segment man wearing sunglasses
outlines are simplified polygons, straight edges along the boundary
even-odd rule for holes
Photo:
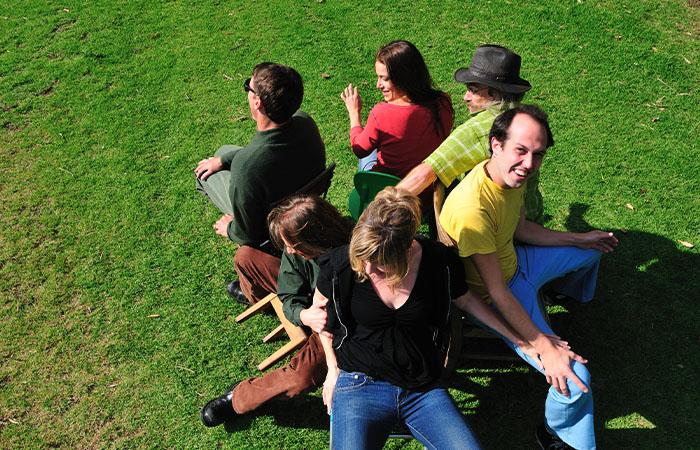
[[[279,256],[270,243],[266,219],[272,205],[303,187],[325,169],[325,148],[316,124],[309,115],[299,110],[303,97],[302,77],[292,67],[266,62],[255,67],[251,78],[244,81],[243,88],[246,93],[251,117],[256,123],[256,133],[246,147],[224,145],[210,158],[200,161],[195,170],[197,189],[214,203],[224,215],[212,226],[216,233],[240,245],[233,258],[239,280],[228,284],[228,293],[241,303],[256,303],[275,289],[280,263]]]
[[[518,105],[532,85],[520,76],[521,57],[503,46],[489,44],[480,46],[476,50],[469,67],[458,69],[454,75],[455,81],[466,84],[467,90],[463,98],[471,115],[469,120],[454,130],[450,135],[432,154],[416,167],[397,185],[418,195],[438,179],[446,188],[479,163],[490,157],[488,137],[489,131],[496,117],[501,113]],[[541,223],[543,214],[542,199],[538,189],[538,174],[533,174],[526,189],[525,200],[526,218]]]

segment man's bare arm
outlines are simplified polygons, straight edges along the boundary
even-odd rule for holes
[[[533,245],[550,246],[575,246],[581,248],[589,248],[597,250],[604,253],[612,252],[618,244],[618,240],[611,232],[596,230],[585,233],[562,232],[548,229],[536,223],[526,220],[524,216],[524,212],[521,211],[521,217],[515,232],[515,238],[521,242]]]
[[[577,384],[585,393],[589,390],[576,375],[570,367],[571,360],[586,361],[571,350],[554,344],[532,321],[505,283],[499,261],[495,253],[485,254],[475,254],[471,256],[493,302],[507,323],[524,339],[531,345],[539,355],[548,382],[558,391],[564,395],[568,396],[567,378]]]
[[[428,187],[434,183],[437,177],[432,167],[426,163],[421,163],[412,169],[401,182],[398,183],[397,187],[410,191],[413,195],[418,195],[424,191]]]

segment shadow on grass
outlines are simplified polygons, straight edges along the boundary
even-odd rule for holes
[[[265,404],[259,408],[253,413],[236,417],[234,420],[224,424],[224,428],[228,433],[249,429],[253,421],[258,417],[267,416],[273,418],[276,426],[289,428],[319,430],[329,430],[329,419],[321,398],[306,394],[302,394],[290,399],[275,399]]]
[[[603,257],[595,302],[587,304],[568,302],[562,304],[566,312],[551,315],[553,329],[570,342],[575,350],[589,360],[595,403],[597,441],[600,448],[682,448],[689,442],[700,442],[700,436],[695,421],[699,399],[691,379],[700,367],[697,346],[698,301],[700,288],[700,256],[695,249],[683,250],[672,239],[637,230],[613,230],[621,242],[615,252]],[[534,443],[534,429],[542,420],[547,386],[543,377],[531,369],[526,372],[507,369],[527,367],[522,363],[460,361],[458,368],[470,367],[466,374],[456,374],[451,381],[454,388],[476,395],[478,406],[470,410],[462,406],[464,412],[474,412],[468,418],[486,448],[518,448]],[[584,232],[592,229],[583,218],[588,206],[577,203],[571,205],[566,227],[569,231]],[[481,376],[490,379],[486,387],[469,380]]]

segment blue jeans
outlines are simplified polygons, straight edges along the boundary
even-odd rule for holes
[[[518,266],[516,273],[511,279],[508,284],[513,294],[528,314],[535,325],[544,333],[554,334],[546,320],[538,301],[538,290],[551,280],[556,291],[583,302],[591,301],[594,294],[601,253],[594,250],[586,250],[573,247],[545,247],[524,245],[516,247]],[[554,388],[550,387],[545,405],[545,424],[550,431],[572,447],[581,450],[588,450],[596,448],[593,421],[593,402],[590,375],[585,365],[573,361],[572,369],[581,380],[589,389],[588,393],[583,393],[572,381],[566,381],[571,396],[566,397],[558,393]],[[533,367],[542,372],[536,363],[523,353],[512,342],[503,339],[516,353]]]
[[[376,380],[360,372],[346,372],[341,370],[336,385],[332,403],[331,426],[331,446],[332,450],[381,449],[395,425],[400,421],[404,422],[413,436],[429,449],[479,449],[480,445],[446,390],[442,388],[434,388],[424,392],[403,389],[385,381]]]
[[[358,160],[358,171],[369,171],[377,164],[378,158],[377,150],[375,148],[369,155]]]

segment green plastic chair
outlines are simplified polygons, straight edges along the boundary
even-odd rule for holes
[[[386,187],[397,185],[401,178],[392,175],[379,172],[367,171],[360,171],[355,174],[354,179],[354,189],[350,194],[348,200],[348,207],[352,218],[356,221],[370,202],[374,200],[376,194]]]

